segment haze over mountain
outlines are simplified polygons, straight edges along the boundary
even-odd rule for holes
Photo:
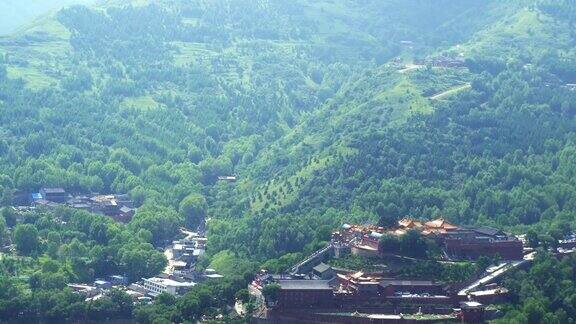
[[[346,222],[390,224],[405,216],[429,219],[441,216],[458,224],[498,226],[516,234],[532,233],[539,248],[547,248],[572,231],[576,215],[576,28],[576,6],[569,0],[513,0],[509,1],[415,0],[160,0],[152,1],[103,1],[96,7],[73,6],[35,20],[31,18],[75,1],[0,1],[0,33],[9,33],[24,24],[17,34],[0,38],[0,202],[4,208],[0,220],[0,243],[15,244],[14,256],[0,258],[0,302],[0,321],[70,321],[135,317],[141,322],[191,320],[225,309],[258,269],[282,272],[326,244],[332,231]],[[207,217],[207,249],[197,268],[217,268],[227,279],[200,287],[178,301],[124,308],[120,294],[92,304],[62,288],[69,282],[85,283],[119,273],[126,274],[131,282],[156,275],[166,267],[165,255],[158,251],[178,236],[180,227],[200,228]],[[574,275],[574,258],[560,262],[543,252],[535,272],[521,272],[507,284],[513,295],[502,322],[524,322],[536,308],[540,319],[560,323],[576,319]],[[127,194],[138,209],[127,225],[83,211],[62,208],[15,213],[11,207],[19,196],[36,192],[43,187],[60,187],[74,194]]]
[[[96,2],[93,0],[0,0],[0,35],[7,35],[17,30],[18,28],[30,23],[39,16],[44,15],[52,11],[57,10],[65,6],[77,4],[90,4]]]

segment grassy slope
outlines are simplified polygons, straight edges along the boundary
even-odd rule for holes
[[[62,63],[65,59],[67,54],[71,49],[69,42],[70,36],[70,32],[61,24],[53,18],[53,14],[48,14],[37,19],[32,23],[21,28],[10,37],[0,38],[2,51],[8,55],[8,62],[7,67],[10,78],[20,78],[27,82],[28,86],[34,89],[58,85],[57,80],[64,68]]]
[[[370,9],[367,4],[358,5],[355,1],[349,0],[339,2],[329,1],[310,1],[298,0],[303,9],[301,14],[316,24],[318,30],[314,31],[311,43],[305,44],[290,40],[284,40],[277,43],[267,42],[271,46],[275,46],[289,55],[296,55],[305,45],[323,49],[330,48],[329,52],[338,53],[338,57],[354,57],[358,53],[349,53],[358,49],[347,43],[351,41],[362,46],[378,46],[380,41],[376,37],[381,36],[382,26],[378,25],[369,30],[357,22],[367,18],[364,9]],[[63,26],[54,19],[54,15],[50,14],[40,18],[21,29],[10,38],[6,39],[5,45],[0,44],[0,50],[29,63],[27,66],[11,65],[11,77],[20,77],[29,82],[29,87],[38,88],[54,85],[58,72],[73,68],[66,63],[65,55],[71,50],[68,41],[70,34]],[[211,71],[235,83],[249,84],[252,79],[252,62],[249,56],[241,52],[241,47],[253,45],[253,39],[235,39],[232,45],[220,52],[202,43],[175,43],[175,65],[182,65],[209,61],[224,54],[228,57],[234,58],[244,73],[239,74],[232,68],[228,71]],[[160,0],[153,1],[145,0],[121,1],[115,0],[98,1],[97,8],[130,4],[136,6],[151,3],[166,3],[169,7],[171,2]],[[439,27],[438,34],[442,33],[442,28],[452,28],[451,24],[469,18],[470,12],[466,11]],[[408,17],[403,24],[409,23],[411,19],[418,19],[417,13],[414,17]],[[22,40],[10,47],[10,41],[15,39]],[[188,19],[185,23],[195,23],[194,19]],[[34,40],[27,39],[29,35],[34,35]],[[390,0],[389,7],[396,0]],[[373,10],[379,10],[380,6],[376,6]]]
[[[504,57],[519,52],[523,58],[527,58],[534,57],[537,53],[543,49],[553,49],[564,48],[566,44],[570,44],[570,38],[567,32],[568,26],[537,11],[527,8],[523,8],[514,14],[482,31],[476,34],[474,38],[469,42],[460,48],[466,55],[472,56],[481,55],[484,53],[496,53]]]
[[[353,149],[348,147],[346,133],[360,131],[367,125],[371,125],[375,127],[393,127],[406,121],[411,115],[432,113],[433,109],[428,100],[424,98],[418,89],[411,81],[408,75],[402,74],[388,68],[382,67],[377,72],[369,76],[362,78],[343,90],[338,96],[308,118],[308,120],[288,133],[285,137],[260,156],[262,165],[256,167],[257,172],[261,171],[258,167],[264,168],[282,148],[287,149],[288,155],[298,157],[293,163],[302,163],[302,159],[308,161],[300,168],[292,169],[287,172],[282,167],[260,187],[261,192],[265,186],[273,195],[275,202],[266,199],[265,194],[263,200],[254,202],[251,206],[253,211],[262,210],[267,203],[272,207],[282,207],[298,198],[298,186],[297,179],[301,178],[306,179],[313,177],[314,171],[323,168],[337,167],[336,160],[331,157],[336,154],[346,155],[358,153]],[[288,192],[288,181],[295,190]],[[254,189],[248,186],[250,192]]]
[[[21,78],[26,81],[29,87],[35,89],[58,85],[61,78],[74,66],[67,58],[67,54],[73,50],[69,44],[70,32],[55,19],[55,12],[51,12],[20,28],[10,36],[0,38],[0,53],[5,53],[18,60],[10,60],[7,65],[11,78]],[[241,74],[236,67],[233,63],[228,70],[210,71],[212,75],[216,75],[229,83],[249,85],[254,76],[252,69],[253,62],[251,55],[243,52],[242,48],[262,44],[260,40],[236,38],[229,47],[221,50],[216,50],[206,43],[176,42],[171,43],[174,47],[174,65],[181,66],[193,63],[198,64],[207,63],[214,59],[229,58],[243,70]],[[350,25],[343,22],[333,23],[332,12],[322,11],[324,7],[313,5],[306,10],[306,14],[318,22],[322,31],[313,39],[313,43],[322,44],[343,30],[352,29]],[[266,45],[274,47],[276,51],[283,53],[287,56],[296,55],[303,47],[311,45],[289,40],[281,41],[266,41]],[[104,0],[96,2],[95,8],[103,9],[115,6],[124,6],[129,4],[133,6],[141,6],[153,3],[166,3],[167,8],[173,5],[168,1],[133,0],[129,1]],[[356,33],[355,37],[371,38],[363,34]],[[185,23],[195,23],[193,19],[184,18]],[[141,100],[143,98],[129,98],[128,102]],[[342,8],[342,16],[346,13],[346,8]],[[308,86],[317,86],[311,82]],[[106,75],[99,75],[102,80]],[[371,39],[374,45],[377,40]],[[99,74],[99,70],[92,72]],[[339,26],[336,30],[335,25]]]

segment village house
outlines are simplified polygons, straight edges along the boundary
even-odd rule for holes
[[[67,284],[68,289],[69,288],[75,293],[83,295],[86,298],[91,298],[95,296],[100,294],[102,291],[98,288],[94,286],[82,284]]]
[[[155,297],[162,293],[166,293],[177,296],[183,295],[191,289],[196,284],[192,282],[182,282],[167,278],[154,277],[150,278],[143,279],[143,285],[148,295]]]
[[[117,202],[114,195],[99,195],[89,198],[92,202],[92,212],[103,214],[108,216],[112,216],[118,213],[120,207]]]
[[[461,311],[462,321],[468,323],[484,323],[485,306],[479,302],[471,301],[460,302],[460,307]]]
[[[136,212],[133,202],[129,199],[128,195],[84,195],[72,196],[66,192],[63,188],[43,188],[37,193],[32,193],[29,197],[30,199],[25,203],[30,205],[30,207],[43,207],[53,209],[63,206],[94,213],[101,214],[108,216],[119,222],[127,223],[132,219]]]
[[[115,220],[121,222],[126,223],[130,222],[133,217],[134,217],[136,210],[132,208],[126,206],[122,206],[119,210],[117,214],[113,216]]]
[[[565,237],[565,238],[558,241],[558,247],[560,248],[567,249],[571,249],[576,248],[576,234],[571,234]]]
[[[69,196],[63,188],[42,188],[39,193],[41,197],[40,198],[51,202],[58,203],[63,203],[67,201],[69,197]]]
[[[128,280],[125,276],[119,275],[111,275],[109,278],[109,280],[113,287],[114,286],[123,286],[128,284]]]
[[[314,276],[322,280],[329,280],[335,277],[336,275],[336,271],[330,266],[324,263],[320,263],[320,264],[316,266],[313,268],[313,272]]]
[[[107,290],[112,288],[112,283],[108,281],[100,279],[99,279],[95,281],[94,282],[94,286],[102,290]]]
[[[67,203],[68,206],[77,209],[79,209],[87,211],[91,211],[91,207],[90,198],[87,196],[82,195],[82,196],[73,197],[73,198],[68,200]]]

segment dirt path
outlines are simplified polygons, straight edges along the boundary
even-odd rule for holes
[[[172,247],[171,245],[165,249],[164,253],[168,261],[168,262],[164,271],[164,273],[168,274],[172,274],[174,268],[174,264]]]
[[[471,84],[466,84],[448,90],[430,97],[429,99],[434,100],[440,100],[460,92],[464,90],[469,89],[471,88]]]
[[[424,65],[407,64],[405,68],[400,70],[397,71],[402,74],[425,67]]]

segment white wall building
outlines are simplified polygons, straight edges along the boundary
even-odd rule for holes
[[[143,279],[144,283],[143,285],[149,295],[156,296],[160,294],[165,292],[174,295],[183,295],[192,288],[196,284],[192,282],[181,282],[169,279],[154,277],[153,278]]]

